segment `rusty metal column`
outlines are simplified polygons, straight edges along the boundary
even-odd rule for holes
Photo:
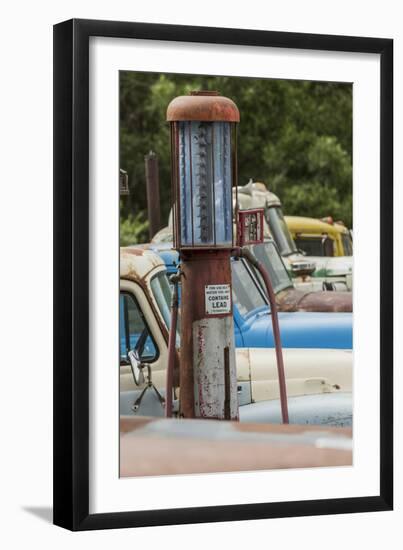
[[[172,175],[174,205],[173,212],[174,246],[179,250],[181,265],[181,342],[180,365],[180,413],[186,418],[209,418],[235,420],[239,417],[232,308],[231,251],[234,244],[233,233],[232,186],[236,176],[236,147],[233,138],[239,118],[239,112],[234,102],[214,92],[193,92],[188,96],[177,97],[168,105],[167,118],[171,125]]]
[[[151,240],[161,227],[160,218],[160,206],[159,185],[159,181],[158,158],[155,152],[151,151],[145,156],[145,170],[147,194],[148,217],[149,223],[149,236]]]
[[[229,419],[238,419],[237,381],[235,357],[234,332],[232,311],[230,251],[195,251],[182,253],[181,262],[182,279],[181,320],[181,360],[180,377],[181,411],[185,417]]]

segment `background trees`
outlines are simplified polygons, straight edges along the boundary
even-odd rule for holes
[[[159,157],[161,210],[162,221],[166,224],[170,207],[170,168],[169,129],[165,119],[167,105],[175,96],[185,94],[194,89],[216,90],[235,101],[241,113],[238,144],[239,184],[245,184],[250,179],[263,182],[280,197],[285,213],[315,217],[332,216],[352,227],[352,86],[348,84],[302,81],[126,72],[122,72],[120,78],[120,167],[128,171],[130,195],[121,199],[121,243],[125,244],[148,241],[144,162],[144,155],[153,149]]]

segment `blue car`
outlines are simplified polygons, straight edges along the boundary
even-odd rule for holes
[[[236,346],[249,348],[264,347],[274,347],[274,340],[269,306],[266,296],[254,277],[253,273],[244,259],[232,260],[233,302],[233,310]],[[282,345],[285,348],[307,348],[352,349],[352,313],[278,312]],[[168,274],[177,273],[179,259],[177,251],[173,250],[169,244],[148,245],[152,250],[160,255],[166,265]]]

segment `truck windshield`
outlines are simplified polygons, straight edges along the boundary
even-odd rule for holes
[[[287,288],[293,287],[293,284],[289,275],[285,267],[274,241],[270,240],[263,243],[250,246],[251,250],[257,259],[261,262],[268,272],[275,294]],[[265,285],[260,274],[253,267],[253,270],[259,281],[264,292],[266,293]]]
[[[295,243],[298,248],[304,252],[309,256],[316,256],[320,257],[325,256],[325,252],[324,247],[322,241],[323,240],[321,236],[315,237],[306,237],[297,235],[295,239]]]
[[[302,250],[307,256],[332,257],[335,255],[336,243],[332,237],[331,237],[324,234],[314,237],[299,235],[297,235],[295,239],[295,243],[299,250]]]
[[[290,233],[282,212],[281,207],[277,206],[278,207],[272,206],[267,211],[267,222],[274,239],[282,256],[290,255],[297,252],[297,249]]]
[[[259,290],[252,277],[246,268],[242,260],[231,261],[232,272],[233,294],[233,300],[242,316],[246,316],[254,310],[262,307],[267,306],[266,302],[260,290]]]

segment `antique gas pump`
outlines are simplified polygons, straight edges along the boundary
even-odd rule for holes
[[[180,414],[186,418],[196,418],[238,419],[237,383],[235,359],[230,258],[234,245],[233,226],[232,186],[236,184],[236,127],[239,120],[239,112],[234,102],[214,92],[200,92],[175,98],[168,106],[167,117],[171,127],[171,144],[173,204],[174,247],[180,252],[181,312],[180,394]]]

